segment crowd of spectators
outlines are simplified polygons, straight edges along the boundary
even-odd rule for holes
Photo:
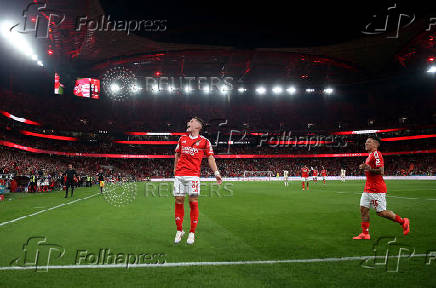
[[[173,159],[118,159],[53,156],[45,154],[35,154],[4,147],[0,147],[0,174],[29,175],[42,175],[54,177],[59,177],[66,169],[68,164],[72,164],[79,175],[96,175],[102,168],[106,177],[115,177],[119,175],[126,177],[132,177],[138,180],[142,180],[148,177],[161,177],[168,178],[173,176]],[[298,176],[303,165],[319,169],[323,167],[327,170],[329,175],[339,175],[341,168],[347,169],[347,175],[359,176],[364,174],[357,167],[364,161],[365,157],[343,157],[339,158],[265,158],[243,159],[217,159],[217,163],[224,177],[242,177],[245,171],[272,171],[275,176],[278,172],[281,176],[284,170],[288,170],[291,176]],[[416,155],[400,155],[385,156],[385,175],[434,175],[436,171],[436,158],[433,153]],[[207,165],[207,161],[203,160],[201,176],[213,176]]]

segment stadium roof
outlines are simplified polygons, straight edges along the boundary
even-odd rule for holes
[[[398,38],[390,39],[384,34],[378,35],[365,35],[354,26],[351,38],[342,36],[352,31],[346,27],[349,23],[339,23],[344,31],[334,31],[331,41],[326,41],[325,29],[317,28],[319,32],[311,36],[310,32],[325,19],[310,18],[313,23],[311,31],[298,27],[279,27],[277,32],[272,31],[270,26],[263,28],[258,25],[250,28],[262,33],[270,28],[270,38],[262,34],[263,38],[250,38],[249,27],[243,25],[232,27],[232,31],[223,31],[210,26],[206,16],[198,16],[197,23],[205,23],[205,27],[188,27],[180,24],[180,19],[188,21],[197,15],[198,10],[186,15],[186,9],[175,15],[177,9],[165,9],[161,6],[159,10],[171,10],[171,17],[168,32],[128,34],[124,31],[93,31],[82,27],[81,31],[76,30],[78,17],[85,15],[91,20],[114,12],[114,8],[126,11],[130,16],[145,15],[156,12],[158,3],[149,3],[151,12],[141,10],[146,6],[120,5],[121,1],[87,0],[68,1],[56,0],[47,0],[48,8],[62,13],[67,17],[59,26],[52,26],[47,45],[54,52],[51,58],[57,67],[66,64],[80,70],[92,71],[97,75],[109,66],[120,64],[139,64],[143,72],[162,70],[171,73],[187,74],[189,70],[204,69],[238,77],[246,77],[250,74],[278,71],[283,79],[303,78],[320,72],[322,80],[333,82],[348,82],[361,81],[376,76],[398,70],[404,63],[404,57],[410,57],[410,48],[416,46],[417,42],[431,35],[424,29],[428,27],[428,17],[421,15],[410,25],[402,28]],[[348,22],[353,16],[360,20],[368,18],[371,6],[355,15],[345,15]],[[240,22],[232,22],[239,9],[234,13],[221,18],[231,23],[242,23],[251,17],[242,15]],[[254,17],[264,9],[269,13],[272,8],[254,6]],[[326,7],[309,11],[297,11],[307,17]],[[229,45],[236,35],[241,38],[237,45]],[[213,34],[203,38],[200,32],[206,30]],[[174,17],[180,17],[174,28],[171,23]],[[319,41],[308,41],[309,37],[323,39]],[[297,40],[292,42],[289,38],[302,38],[302,42]],[[292,20],[278,19],[280,24]],[[274,19],[274,14],[264,19]],[[291,23],[302,21],[301,17]],[[278,18],[283,18],[283,14],[278,14]],[[246,46],[239,43],[247,41]],[[366,26],[363,20],[361,27]],[[126,16],[120,13],[119,17]],[[431,50],[436,52],[432,45]],[[168,5],[175,4],[170,1]]]

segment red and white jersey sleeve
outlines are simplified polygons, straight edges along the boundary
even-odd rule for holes
[[[369,172],[365,172],[366,177],[366,181],[365,185],[364,192],[371,193],[386,193],[387,189],[382,175],[378,174],[374,174]],[[384,162],[382,154],[378,151],[373,151],[375,152],[370,153],[365,162],[367,164],[373,169],[377,168],[382,167],[384,166]]]
[[[200,176],[200,169],[202,160],[204,156],[210,156],[214,155],[213,149],[211,144],[209,140],[202,136],[192,137],[190,134],[181,136],[175,149],[175,153],[180,153],[180,157],[177,163],[175,174],[175,176]]]

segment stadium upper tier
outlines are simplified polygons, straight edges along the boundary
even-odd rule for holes
[[[7,90],[0,90],[0,110],[7,112],[16,118],[7,118],[4,114],[0,116],[0,120],[21,123],[27,119],[27,124],[36,123],[43,128],[61,131],[90,132],[107,131],[111,133],[123,133],[127,131],[180,132],[185,130],[187,118],[198,116],[208,121],[212,128],[217,128],[220,123],[226,123],[229,129],[256,131],[332,131],[370,129],[377,127],[393,128],[406,125],[426,125],[436,123],[433,108],[436,104],[433,92],[426,91],[425,93],[416,87],[406,89],[399,84],[393,88],[389,82],[385,87],[351,87],[337,88],[335,95],[316,94],[276,95],[258,95],[251,93],[240,95],[236,93],[227,98],[222,95],[204,95],[201,91],[187,95],[164,95],[142,96],[134,100],[115,102],[103,99],[97,100],[80,98],[74,96],[25,93]],[[414,101],[410,101],[410,97],[415,97]]]

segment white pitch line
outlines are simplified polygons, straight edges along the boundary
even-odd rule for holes
[[[432,200],[436,201],[436,199],[428,199],[412,197],[396,196],[391,195],[387,194],[387,198],[394,198],[410,200]],[[338,192],[338,191],[335,193],[340,194],[355,194],[360,195],[364,192]]]
[[[40,214],[44,212],[53,210],[66,205],[70,205],[71,204],[79,201],[88,199],[97,195],[99,194],[97,193],[86,197],[77,199],[73,201],[71,201],[67,203],[62,203],[53,207],[45,209],[35,212],[31,214],[22,216],[9,221],[7,221],[0,223],[0,227],[10,223],[13,223],[28,217],[32,217],[36,215]]]
[[[116,264],[94,265],[63,265],[43,266],[39,266],[40,269],[102,269],[125,268],[148,268],[159,267],[163,268],[172,267],[201,266],[219,266],[242,265],[276,264],[291,263],[315,263],[334,262],[357,261],[376,259],[385,259],[386,256],[353,256],[351,257],[325,258],[303,259],[268,260],[237,261],[209,262],[178,262],[158,264]],[[35,266],[7,266],[3,267],[0,267],[0,271],[17,270],[36,270]],[[416,257],[427,257],[427,254],[415,254],[410,256],[406,255],[400,255],[401,258]],[[389,258],[398,258],[398,256],[389,256]]]
[[[388,198],[393,198],[404,199],[413,200],[422,199],[420,198],[412,198],[408,197],[396,196],[387,195]]]

